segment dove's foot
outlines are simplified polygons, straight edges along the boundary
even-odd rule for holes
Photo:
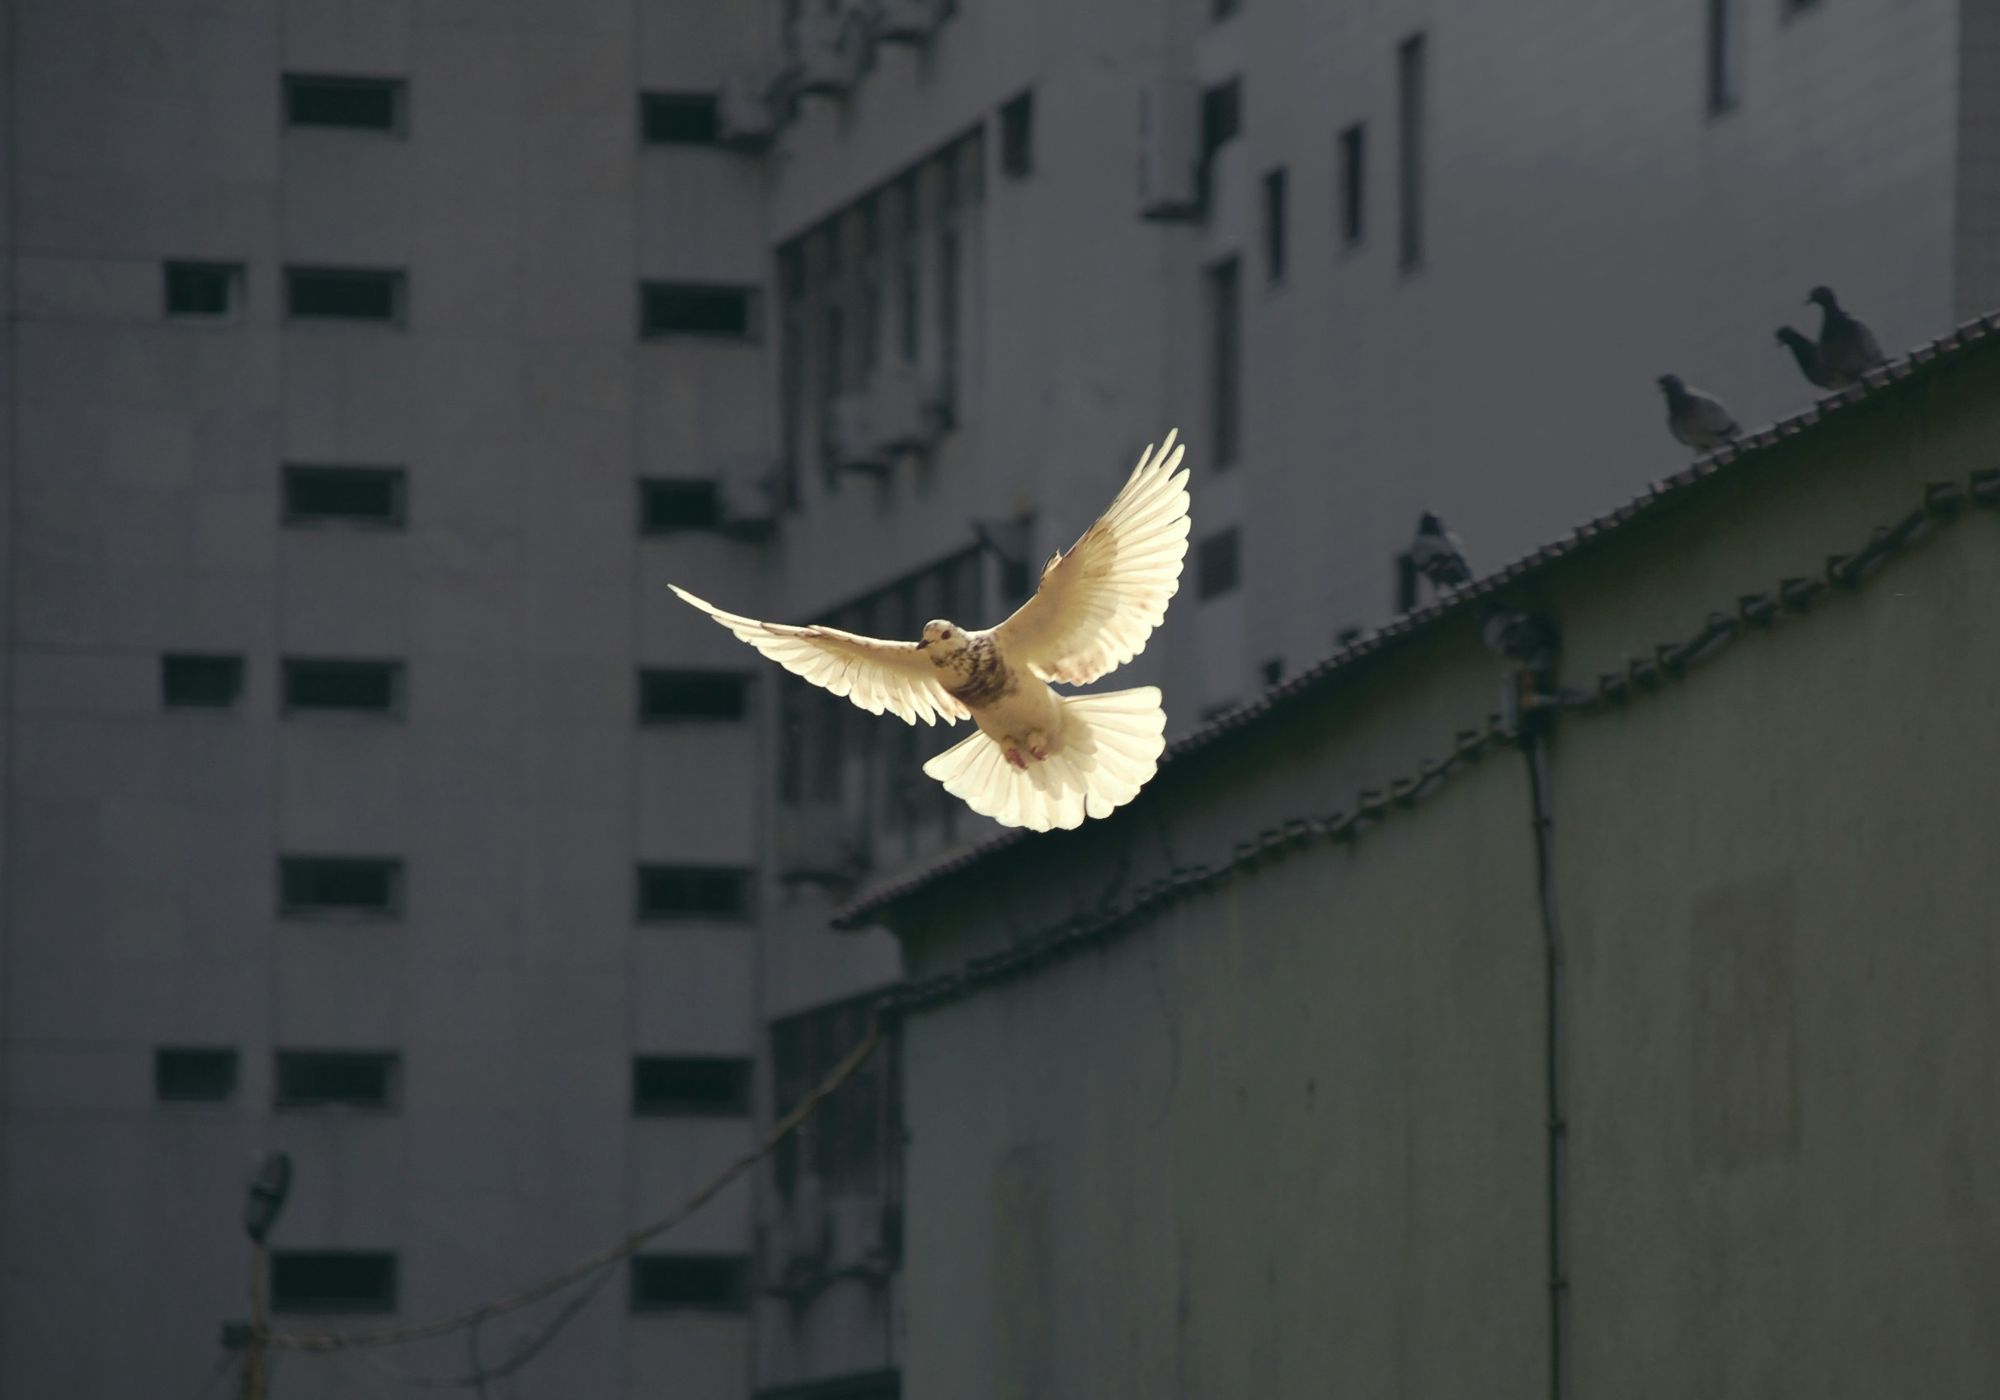
[[[1015,768],[1025,770],[1027,765],[1019,749],[1008,745],[1003,751],[1006,761]]]

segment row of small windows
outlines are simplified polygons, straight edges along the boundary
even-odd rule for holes
[[[383,1110],[396,1107],[400,1075],[400,1058],[395,1052],[347,1050],[339,1051],[278,1051],[274,1060],[273,1106],[284,1110],[339,1106]],[[226,1102],[234,1097],[239,1081],[239,1055],[234,1048],[205,1046],[157,1047],[154,1058],[156,1098],[163,1102]]]
[[[1398,229],[1398,260],[1406,271],[1422,267],[1425,253],[1425,170],[1428,66],[1426,36],[1418,32],[1399,43],[1396,58]],[[1707,108],[1713,117],[1735,110],[1741,94],[1741,28],[1746,15],[1746,0],[1705,0],[1704,64]],[[1351,249],[1362,244],[1366,230],[1367,134],[1365,122],[1342,129],[1337,138],[1337,225],[1342,246]],[[1267,280],[1277,283],[1286,275],[1287,171],[1278,166],[1265,174],[1262,184],[1264,262]],[[1229,80],[1204,93],[1203,146],[1205,157],[1241,131],[1241,81]],[[1787,20],[1818,7],[1821,0],[1779,0],[1780,17]]]
[[[408,83],[400,78],[289,73],[282,76],[284,122],[290,127],[343,129],[405,136],[409,133]],[[646,92],[639,97],[639,137],[646,144],[716,145],[722,135],[718,99],[714,92]]]
[[[385,660],[287,658],[281,662],[281,706],[288,713],[333,713],[396,715],[402,712],[404,669],[402,662]],[[234,707],[242,697],[245,680],[245,659],[237,654],[169,653],[161,657],[162,704],[173,709],[225,709]]]
[[[287,266],[283,271],[286,313],[292,320],[404,325],[408,315],[408,277],[402,269],[311,266]],[[758,289],[749,285],[646,281],[639,287],[639,329],[644,337],[690,336],[736,340],[755,339],[762,315]],[[168,317],[192,319],[224,319],[237,315],[245,301],[245,265],[240,262],[170,260],[163,265],[164,307]]]
[[[405,666],[395,660],[285,658],[280,663],[281,709],[288,714],[330,714],[398,716],[404,713]],[[643,724],[674,724],[693,721],[738,721],[748,716],[750,677],[741,673],[645,667],[638,674],[638,720]],[[191,710],[232,709],[240,702],[245,688],[246,662],[241,654],[169,653],[161,657],[161,696],[165,708]]]
[[[398,1310],[400,1257],[392,1251],[278,1249],[272,1252],[269,1269],[270,1306],[278,1314],[383,1314]],[[637,1254],[630,1260],[628,1304],[633,1313],[687,1310],[742,1312],[749,1308],[751,1285],[750,1261],[743,1255],[707,1254]]]
[[[312,266],[287,266],[283,272],[286,311],[291,319],[371,323],[399,325],[405,321],[407,275],[398,269]],[[238,313],[245,299],[245,265],[239,262],[169,260],[163,267],[165,314],[179,318],[228,318]]]
[[[391,1050],[279,1050],[274,1057],[273,1107],[287,1111],[339,1107],[392,1112],[400,1103],[402,1056]],[[752,1061],[743,1057],[691,1056],[634,1056],[630,1070],[630,1110],[637,1117],[739,1117],[751,1114]],[[239,1084],[239,1054],[234,1048],[211,1046],[161,1046],[154,1053],[155,1097],[162,1103],[218,1103],[233,1100]]]
[[[403,860],[389,856],[353,855],[286,855],[278,860],[278,913],[285,918],[351,918],[391,920],[401,917],[406,905],[406,869]],[[750,870],[742,867],[680,864],[642,863],[634,871],[634,917],[645,922],[691,919],[742,921],[751,917],[753,883]]]
[[[1210,460],[1218,471],[1237,463],[1242,452],[1242,274],[1239,257],[1231,256],[1203,270]],[[1425,258],[1425,170],[1427,91],[1427,40],[1420,32],[1402,41],[1396,51],[1398,259],[1404,273],[1419,271]],[[1363,245],[1367,230],[1368,133],[1365,121],[1341,129],[1335,141],[1336,228],[1341,245],[1350,251]],[[1259,183],[1264,281],[1274,285],[1286,279],[1289,263],[1290,185],[1286,167],[1268,169]],[[1233,78],[1205,89],[1202,104],[1203,179],[1206,183],[1216,151],[1242,134],[1242,80]]]
[[[335,525],[387,529],[403,528],[409,521],[407,471],[400,467],[347,465],[286,465],[281,470],[280,523],[293,527]],[[700,478],[644,478],[638,482],[637,517],[640,533],[650,535],[725,528],[719,482]]]

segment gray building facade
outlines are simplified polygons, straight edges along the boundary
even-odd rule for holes
[[[292,1153],[297,1184],[272,1240],[278,1328],[360,1327],[445,1314],[540,1278],[676,1203],[754,1139],[762,1024],[756,1007],[757,709],[738,656],[684,638],[666,576],[740,596],[758,579],[758,546],[714,525],[717,465],[765,455],[766,347],[753,319],[766,266],[758,160],[712,143],[662,140],[641,93],[713,93],[738,51],[766,43],[761,14],[667,4],[37,3],[8,4],[7,775],[4,1218],[0,1218],[0,1392],[97,1396],[191,1389],[216,1359],[219,1323],[247,1315],[248,1246],[238,1225],[245,1172],[265,1147]],[[754,1229],[748,1185],[736,1187],[615,1278],[521,1377],[569,1393],[747,1394]],[[278,1394],[392,1395],[469,1370],[463,1338],[364,1357],[280,1356]],[[484,1329],[485,1363],[497,1366],[553,1316],[553,1305]]]

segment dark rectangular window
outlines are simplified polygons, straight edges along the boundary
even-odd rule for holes
[[[637,872],[637,915],[642,921],[687,918],[738,920],[748,918],[751,892],[750,872],[741,868],[667,865],[640,865]]]
[[[288,525],[333,524],[395,528],[405,524],[406,472],[399,468],[288,465],[283,468],[282,522]]]
[[[292,127],[319,127],[374,131],[399,134],[404,130],[405,83],[399,79],[288,74],[283,77],[286,122]]]
[[[1204,163],[1222,146],[1239,135],[1242,128],[1242,80],[1233,78],[1205,89],[1202,95],[1201,121],[1202,155]]]
[[[1212,461],[1217,469],[1225,469],[1236,462],[1240,448],[1240,395],[1241,375],[1240,296],[1238,260],[1232,258],[1209,269],[1206,275],[1209,328],[1210,427],[1212,439]]]
[[[686,530],[710,530],[718,528],[722,523],[718,485],[714,480],[684,480],[649,479],[639,482],[640,529],[643,534],[663,534]]]
[[[806,682],[786,678],[779,681],[779,711],[776,764],[776,786],[779,803],[794,807],[804,801],[809,703]]]
[[[362,857],[289,856],[280,858],[280,914],[288,916],[340,915],[391,918],[400,913],[402,900],[403,862],[392,858]]]
[[[641,131],[643,141],[648,144],[680,144],[713,145],[719,140],[718,100],[713,93],[646,93],[641,96]]]
[[[333,1106],[386,1109],[394,1106],[400,1057],[392,1052],[364,1051],[293,1051],[277,1051],[274,1102],[278,1108],[303,1108]]]
[[[744,1116],[749,1113],[752,1063],[748,1058],[664,1057],[640,1056],[632,1061],[632,1112],[641,1116]]]
[[[269,1279],[272,1311],[280,1313],[388,1313],[396,1309],[398,1264],[396,1255],[386,1252],[277,1250],[271,1255]]]
[[[750,1271],[748,1258],[734,1255],[687,1255],[641,1254],[632,1257],[630,1275],[630,1307],[635,1313],[687,1309],[734,1312],[748,1311],[750,1296]]]
[[[919,243],[922,227],[918,185],[915,177],[906,177],[902,182],[899,201],[900,215],[900,231],[896,251],[896,277],[898,286],[899,345],[902,358],[906,363],[915,364],[919,359],[921,302],[919,263]]]
[[[283,706],[289,712],[315,711],[363,714],[396,714],[402,709],[403,665],[397,661],[375,660],[287,658],[282,664]]]
[[[165,310],[170,317],[220,317],[234,311],[241,284],[242,268],[241,264],[205,262],[166,262],[164,268]]]
[[[241,656],[212,654],[165,654],[161,659],[162,700],[168,708],[226,709],[234,706],[240,698],[244,687],[245,663]]]
[[[880,199],[871,195],[863,201],[859,210],[859,274],[857,290],[857,313],[858,365],[862,383],[868,383],[880,359],[883,289],[880,216]]]
[[[735,721],[747,717],[749,677],[736,673],[649,669],[640,671],[640,719],[642,723],[667,723],[683,721]]]
[[[1281,282],[1285,277],[1287,252],[1287,176],[1283,166],[1267,172],[1263,180],[1264,243],[1266,280],[1271,283]]]
[[[1708,109],[1711,115],[1719,115],[1734,109],[1739,95],[1737,16],[1738,0],[1706,0],[1706,80]]]
[[[820,316],[820,354],[818,366],[818,423],[822,466],[830,465],[835,455],[836,439],[835,403],[846,387],[845,358],[845,319],[842,307],[837,302],[838,292],[830,287],[825,293]]]
[[[238,1052],[229,1048],[160,1047],[155,1050],[155,1092],[159,1101],[210,1102],[224,1101],[233,1096],[237,1080]]]
[[[1398,49],[1399,193],[1399,253],[1401,266],[1407,271],[1421,267],[1425,254],[1425,235],[1426,47],[1425,36],[1418,34],[1405,40]]]
[[[782,501],[787,510],[799,505],[800,476],[805,410],[808,320],[806,302],[806,250],[802,241],[796,240],[779,251],[778,263],[780,355],[778,369],[780,460]]]
[[[1339,137],[1339,224],[1343,243],[1350,248],[1360,245],[1365,235],[1366,165],[1366,124],[1358,123],[1344,130]]]
[[[1210,536],[1201,542],[1198,552],[1198,595],[1203,601],[1237,589],[1240,582],[1239,532],[1233,527]]]
[[[641,335],[648,337],[683,335],[738,339],[747,339],[754,335],[754,288],[739,286],[654,282],[641,285]]]
[[[334,320],[398,324],[404,316],[405,274],[395,270],[311,267],[293,267],[286,270],[288,314],[295,319]]]
[[[937,273],[936,282],[938,354],[944,389],[955,400],[959,368],[960,342],[959,293],[961,248],[960,235],[955,221],[940,224],[937,245]]]
[[[1033,129],[1034,101],[1032,91],[1026,91],[1007,102],[1000,108],[1000,161],[1002,173],[1011,178],[1021,178],[1033,173]]]

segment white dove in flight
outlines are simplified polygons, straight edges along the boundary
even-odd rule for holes
[[[874,639],[827,627],[768,623],[725,612],[673,585],[674,593],[792,672],[877,715],[887,711],[910,723],[973,719],[979,731],[925,763],[923,771],[980,813],[1005,825],[1040,830],[1077,828],[1087,817],[1103,817],[1132,799],[1157,770],[1166,718],[1157,686],[1064,697],[1048,684],[1087,685],[1140,654],[1177,590],[1190,532],[1188,472],[1180,467],[1183,451],[1171,431],[1156,453],[1150,445],[1109,507],[1067,553],[1058,553],[1045,565],[1035,595],[1001,624],[981,632],[941,619],[927,622],[919,642]]]

